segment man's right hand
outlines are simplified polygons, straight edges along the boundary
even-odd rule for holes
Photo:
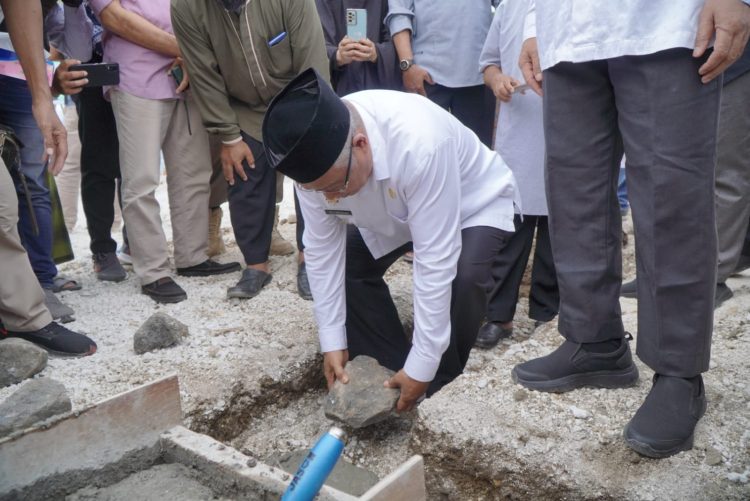
[[[243,139],[233,144],[222,144],[221,153],[220,154],[223,172],[225,179],[230,186],[234,185],[235,180],[234,176],[235,172],[243,181],[247,181],[247,176],[242,162],[246,160],[250,168],[255,168],[253,153]]]
[[[326,379],[329,390],[337,379],[338,380],[345,384],[349,382],[348,374],[345,372],[344,368],[348,360],[348,350],[338,350],[324,353],[323,371]]]
[[[536,37],[527,39],[523,43],[519,59],[519,66],[522,71],[525,80],[531,89],[540,96],[542,96],[542,89],[541,85],[542,79],[542,73],[540,65]]]
[[[509,102],[516,87],[520,85],[520,82],[508,75],[499,72],[492,80],[490,86],[496,98],[503,102]]]
[[[66,95],[73,95],[81,92],[83,88],[88,82],[86,71],[70,71],[69,68],[74,65],[81,64],[79,60],[65,59],[58,67],[55,71],[52,84],[52,90],[55,95],[65,94]]]
[[[32,113],[44,139],[44,154],[42,159],[43,163],[49,161],[48,169],[55,176],[62,170],[67,154],[67,133],[65,128],[59,119],[53,107],[51,99],[39,102],[34,101],[32,105]]]
[[[426,92],[424,86],[425,81],[426,82],[434,86],[434,82],[428,71],[416,64],[412,64],[407,71],[402,72],[403,83],[406,91],[426,96]]]

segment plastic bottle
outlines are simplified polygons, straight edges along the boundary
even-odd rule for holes
[[[321,437],[300,465],[284,495],[282,496],[281,501],[312,501],[333,469],[345,446],[346,434],[343,430],[337,427],[333,427]]]

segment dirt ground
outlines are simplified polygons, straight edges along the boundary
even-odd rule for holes
[[[509,371],[514,364],[552,350],[560,341],[553,324],[534,331],[523,298],[516,316],[516,334],[493,350],[473,352],[465,374],[413,413],[355,433],[344,452],[345,459],[383,476],[415,452],[425,455],[431,498],[460,499],[533,498],[558,499],[750,499],[750,363],[750,273],[729,280],[736,297],[716,311],[712,369],[705,377],[710,409],[698,428],[695,449],[664,461],[643,460],[624,448],[620,431],[649,389],[651,372],[641,364],[641,382],[633,389],[613,391],[581,390],[558,396],[528,392],[510,383]],[[260,457],[308,447],[331,425],[320,408],[323,394],[312,305],[296,295],[296,257],[272,257],[273,281],[260,295],[249,301],[227,300],[226,289],[237,281],[239,273],[209,279],[175,277],[188,293],[187,302],[160,306],[139,293],[139,282],[132,272],[125,282],[114,284],[97,282],[92,270],[83,213],[72,235],[76,260],[61,266],[60,272],[81,282],[84,290],[61,294],[61,298],[76,310],[76,321],[68,326],[89,333],[100,346],[95,356],[78,359],[52,358],[40,377],[52,377],[66,385],[76,410],[169,373],[179,374],[185,425]],[[155,311],[163,311],[188,325],[191,333],[179,346],[138,356],[133,352],[133,333]],[[411,288],[410,265],[399,261],[388,274],[388,280],[401,311],[408,312]],[[223,231],[229,252],[220,261],[241,261],[225,208]],[[636,336],[636,300],[623,299],[625,327]],[[625,276],[634,276],[632,232],[627,224],[631,239],[624,258]],[[157,192],[161,204],[166,235],[171,236],[164,183]],[[283,235],[293,242],[295,225],[289,222],[279,226]],[[293,213],[288,183],[282,221]],[[0,400],[16,389],[0,388]]]

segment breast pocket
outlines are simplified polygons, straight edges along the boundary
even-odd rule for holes
[[[268,67],[268,73],[275,78],[288,78],[292,76],[293,61],[292,56],[292,49],[290,39],[288,35],[278,42],[271,46],[269,45],[269,41],[273,40],[278,34],[272,34],[267,38],[266,43]]]

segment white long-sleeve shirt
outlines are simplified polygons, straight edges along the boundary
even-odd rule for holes
[[[513,232],[513,207],[517,192],[513,175],[499,156],[480,142],[476,135],[443,109],[420,95],[381,90],[369,90],[348,95],[345,100],[353,104],[362,117],[373,153],[373,171],[367,184],[356,194],[333,203],[327,201],[322,194],[297,191],[305,220],[304,242],[307,271],[313,297],[322,352],[346,349],[345,249],[347,222],[356,225],[373,257],[378,258],[412,240],[414,247],[414,332],[412,346],[403,370],[412,378],[424,382],[433,380],[443,353],[449,344],[451,327],[450,316],[451,289],[461,248],[461,230],[472,226],[489,226]]]
[[[545,70],[560,62],[580,62],[607,59],[628,55],[646,55],[673,48],[694,48],[699,16],[705,0],[621,0],[616,2],[583,0],[532,0],[524,31],[524,40],[536,36],[541,68]]]

